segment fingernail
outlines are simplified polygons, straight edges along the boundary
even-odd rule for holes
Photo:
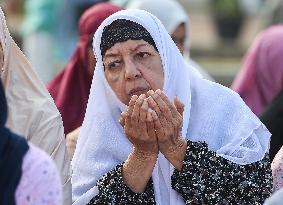
[[[155,93],[154,92],[153,90],[149,90],[148,93],[149,94],[151,95]]]
[[[131,100],[132,100],[138,97],[137,95],[133,95],[131,98]]]
[[[145,94],[141,94],[140,97],[141,99],[145,99],[146,97],[146,95]]]
[[[157,88],[156,93],[161,94],[162,92],[159,88],[158,90]]]

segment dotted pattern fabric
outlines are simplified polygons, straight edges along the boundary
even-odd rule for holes
[[[54,163],[49,156],[39,149],[29,143],[30,149],[26,154],[23,161],[22,172],[22,176],[19,184],[17,188],[15,196],[17,205],[62,205],[62,189],[59,174],[56,167]]]
[[[172,188],[180,194],[184,200],[186,205],[195,205],[214,204],[212,205],[249,204],[260,205],[270,196],[272,188],[272,179],[269,158],[267,154],[261,161],[246,165],[242,165],[236,164],[216,155],[215,152],[209,151],[206,143],[198,142],[192,142],[188,140],[188,145],[181,173],[175,169],[171,178]],[[123,183],[122,174],[122,165],[118,165],[115,169],[103,176],[97,183],[99,194],[92,199],[88,205],[109,204],[148,204],[150,205],[155,204],[153,185],[151,179],[149,182],[144,193],[134,193]]]

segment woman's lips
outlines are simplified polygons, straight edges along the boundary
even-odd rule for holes
[[[137,95],[138,96],[142,94],[144,94],[150,89],[143,87],[140,87],[132,89],[129,93],[130,96]]]

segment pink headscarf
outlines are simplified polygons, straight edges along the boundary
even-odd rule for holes
[[[277,25],[269,28],[264,31],[258,35],[245,57],[243,66],[240,72],[234,81],[232,85],[232,89],[237,92],[238,92],[245,102],[258,117],[262,113],[265,106],[271,102],[283,88],[283,59],[282,61],[283,53],[283,25]]]
[[[87,50],[95,32],[104,19],[105,19],[112,14],[122,9],[110,3],[99,3],[88,9],[82,16],[79,23],[79,41],[73,55],[63,71],[56,76],[47,86],[50,93],[54,100],[56,105],[60,112],[62,117],[65,131],[66,134],[81,126],[83,121],[87,104],[92,78],[88,73],[88,67],[87,62],[88,55]]]

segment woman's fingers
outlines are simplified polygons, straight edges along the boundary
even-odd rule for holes
[[[161,118],[161,116],[164,116],[167,120],[171,121],[172,117],[172,115],[171,111],[169,107],[164,101],[161,97],[162,91],[158,89],[156,92],[150,91],[147,92],[154,101],[153,103],[152,100],[150,106],[154,106],[151,108],[154,109],[158,116]],[[155,101],[155,105],[154,103]]]
[[[122,127],[126,126],[125,125],[125,121],[127,117],[127,112],[122,112],[120,116],[119,122]]]
[[[147,119],[148,104],[147,99],[144,99],[140,109],[139,120],[139,126],[141,130],[141,135],[143,135],[145,137],[149,136],[148,135],[147,130],[146,117]]]
[[[154,94],[153,91],[148,91],[149,97],[147,98],[148,100],[149,105],[151,109],[155,111],[158,115],[161,115],[161,110],[160,110],[158,105],[155,101],[152,96]]]
[[[162,92],[159,88],[156,92],[164,102],[169,108],[171,112],[171,113],[173,116],[174,117],[176,110],[176,109],[173,104],[169,101],[168,97],[163,93],[165,92]]]
[[[128,111],[127,111],[129,116],[131,116],[136,102],[138,98],[138,96],[137,95],[133,95],[131,98],[130,103],[129,101]]]
[[[170,102],[168,98],[161,90],[157,90],[157,92],[159,95],[169,108],[172,114],[173,118],[175,118],[179,117],[179,113],[182,117],[183,115],[184,109],[184,105],[176,95],[174,98],[174,105]]]
[[[140,109],[146,96],[143,94],[139,96],[135,103],[133,111],[131,117],[132,125],[133,123],[134,127],[138,128],[139,122]]]
[[[164,135],[164,130],[160,121],[156,112],[153,110],[151,114],[152,116],[154,127],[156,135],[159,141],[160,140],[165,140],[162,138],[166,137]]]
[[[174,104],[176,108],[179,113],[179,114],[183,116],[184,108],[185,106],[184,105],[176,95],[174,98]]]
[[[145,94],[143,94],[138,97],[133,96],[129,104],[128,111],[121,113],[120,120],[119,120],[124,129],[124,131],[129,140],[133,145],[137,149],[152,153],[158,153],[158,144],[154,126],[153,118],[150,113],[149,104],[148,106],[148,101]],[[131,115],[128,114],[131,113]]]
[[[145,123],[146,121],[148,108],[148,104],[147,99],[144,99],[142,104],[141,107],[139,117],[140,115],[139,119],[141,120],[138,120],[142,123]]]
[[[172,141],[176,137],[180,135],[180,131],[182,126],[182,120],[183,122],[182,115],[184,110],[184,106],[183,104],[178,98],[174,99],[174,104],[170,102],[167,96],[160,90],[156,90],[156,92],[150,91],[148,92],[149,98],[148,96],[149,105],[155,112],[153,114],[158,141],[164,143],[162,142],[167,143]]]
[[[154,123],[152,115],[152,110],[148,111],[147,112],[146,123],[147,127],[147,131],[148,135],[150,138],[154,138],[156,141],[156,135],[155,130]]]
[[[138,98],[138,96],[137,95],[133,95],[129,103],[127,112],[126,116],[124,113],[123,115],[125,118],[124,129],[125,133],[129,139],[132,138],[133,138],[132,124],[132,120],[131,119],[135,104]],[[121,117],[120,116],[120,121],[122,121]],[[121,122],[120,124],[122,125]]]

